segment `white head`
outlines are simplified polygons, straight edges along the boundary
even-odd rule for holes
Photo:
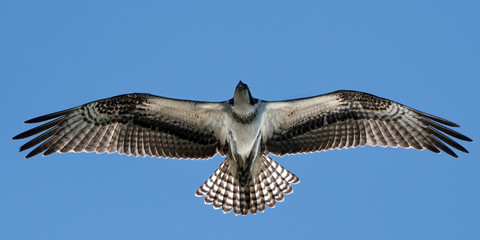
[[[252,98],[251,93],[247,85],[242,82],[240,80],[236,87],[233,99],[233,101],[232,105],[240,106],[243,105],[254,105],[256,101]]]

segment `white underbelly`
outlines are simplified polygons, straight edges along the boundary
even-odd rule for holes
[[[257,124],[242,124],[237,122],[233,122],[230,131],[230,142],[231,150],[239,155],[245,159],[250,155],[252,151],[256,151],[259,149],[253,149],[259,147],[258,143],[259,143],[258,139],[261,135],[261,127]]]

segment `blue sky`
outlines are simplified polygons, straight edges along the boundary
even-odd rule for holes
[[[224,214],[193,194],[223,160],[219,156],[207,161],[200,161],[127,157],[115,154],[58,154],[24,160],[26,154],[17,150],[26,141],[12,141],[11,137],[29,128],[23,121],[44,114],[123,93],[144,92],[175,98],[216,101],[229,100],[239,79],[248,84],[255,98],[278,100],[316,95],[340,89],[360,90],[384,97],[450,120],[463,126],[458,130],[476,141],[480,135],[478,97],[480,70],[480,3],[476,1],[243,1],[239,3],[215,1],[4,1],[0,5],[0,76],[3,86],[0,148],[3,154],[0,166],[0,239],[189,239],[193,237],[241,239],[305,237],[319,239],[480,239],[480,149],[477,142],[463,144],[471,153],[459,153],[459,159],[424,151],[371,147],[273,158],[302,179],[289,196],[274,209],[246,217]]]

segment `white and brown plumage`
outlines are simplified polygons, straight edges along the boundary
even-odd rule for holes
[[[276,201],[283,201],[284,195],[292,192],[291,184],[299,183],[298,178],[269,157],[269,153],[279,155],[320,151],[369,145],[424,149],[438,153],[443,151],[452,156],[458,157],[449,147],[468,153],[466,149],[448,136],[467,141],[471,139],[445,126],[458,127],[455,123],[427,114],[392,101],[365,93],[352,91],[340,91],[309,98],[271,102],[253,98],[247,86],[241,82],[237,86],[233,98],[223,102],[204,102],[170,99],[147,94],[129,94],[96,101],[80,106],[28,120],[27,123],[49,122],[17,135],[12,139],[21,139],[40,134],[21,147],[20,151],[39,145],[25,157],[29,158],[40,153],[47,155],[57,152],[116,152],[129,155],[195,159],[210,158],[219,153],[227,158],[213,174],[196,192],[196,196],[205,196],[205,202],[228,213],[233,209],[235,213],[244,215],[265,210],[265,205],[274,208]]]

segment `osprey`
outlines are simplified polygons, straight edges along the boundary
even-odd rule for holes
[[[425,149],[437,153],[443,151],[452,156],[458,157],[447,145],[466,153],[466,149],[448,136],[467,141],[471,139],[447,127],[460,127],[447,120],[422,112],[387,99],[356,91],[338,91],[313,97],[283,101],[267,101],[253,98],[247,85],[240,81],[236,87],[233,98],[222,102],[205,102],[173,99],[146,94],[127,94],[88,103],[80,106],[31,119],[24,123],[48,122],[13,137],[18,140],[40,134],[20,147],[20,152],[38,145],[26,158],[42,153],[48,155],[55,153],[78,152],[117,153],[138,156],[147,156],[167,158],[209,159],[218,153],[226,157],[220,166],[196,192],[196,196],[205,196],[205,204],[212,204],[215,209],[221,208],[225,212],[246,215],[250,212],[264,211],[266,206],[273,208],[276,202],[283,201],[284,195],[292,192],[292,184],[299,183],[299,178],[271,159],[268,154],[279,155],[323,151],[336,148],[340,149],[367,145]]]

